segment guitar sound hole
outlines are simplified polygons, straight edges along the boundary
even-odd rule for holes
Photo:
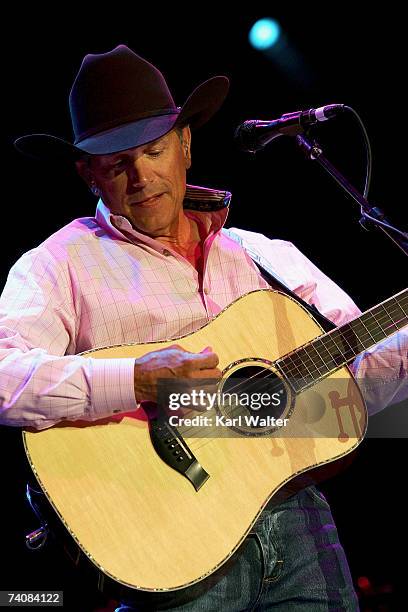
[[[281,421],[288,416],[288,405],[289,401],[287,389],[281,379],[270,369],[262,365],[246,365],[236,368],[232,368],[230,372],[225,372],[218,407],[219,412],[227,419],[231,419],[234,428],[244,432],[268,432],[282,425]]]

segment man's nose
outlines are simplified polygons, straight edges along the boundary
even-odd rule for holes
[[[151,179],[151,174],[148,165],[142,158],[137,158],[139,159],[135,159],[129,171],[129,181],[132,187],[139,189],[143,188],[148,184]]]

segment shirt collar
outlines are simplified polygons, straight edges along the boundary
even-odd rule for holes
[[[212,233],[214,234],[222,229],[227,217],[232,194],[227,191],[216,190],[199,186],[187,185],[183,206],[185,210],[191,212],[192,217],[197,216],[205,225],[208,235]],[[104,202],[100,199],[97,206],[96,213],[96,220],[100,226],[106,230],[109,234],[123,240],[124,238],[129,241],[140,241],[155,246],[157,241],[133,229],[129,221],[124,216],[112,214]]]

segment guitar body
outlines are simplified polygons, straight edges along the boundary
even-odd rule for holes
[[[197,491],[189,480],[165,463],[153,448],[149,432],[149,421],[143,409],[92,422],[65,423],[40,432],[24,431],[23,438],[29,463],[39,483],[58,516],[82,550],[101,571],[118,582],[131,588],[147,591],[180,589],[201,580],[226,562],[243,541],[265,505],[276,497],[283,487],[301,475],[332,463],[350,453],[363,438],[367,423],[366,409],[357,386],[347,366],[342,368],[299,395],[290,394],[283,416],[288,418],[287,426],[256,437],[237,432],[230,436],[190,437],[183,434],[183,439],[209,477]],[[242,296],[205,326],[183,338],[156,343],[123,345],[94,350],[83,354],[95,358],[139,357],[148,352],[177,343],[190,351],[197,352],[210,345],[219,356],[221,370],[229,371],[232,364],[246,364],[248,360],[272,362],[321,334],[322,330],[310,315],[291,298],[273,290],[258,290]]]

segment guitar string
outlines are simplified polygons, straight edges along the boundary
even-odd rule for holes
[[[395,307],[393,310],[392,317],[389,311],[384,310],[380,313],[384,318],[384,314],[387,318],[385,324],[389,327],[390,321],[392,326],[396,327],[397,332],[399,328],[397,326],[401,323],[402,319],[398,321],[394,321],[393,319],[395,312]],[[379,313],[374,312],[370,313],[374,320],[379,326],[382,332],[386,332],[385,331],[382,326],[383,321],[380,322],[379,317],[378,319],[376,315]],[[184,427],[178,428],[184,435],[190,431],[194,431],[194,428],[189,427]],[[401,303],[396,302],[394,305],[397,306],[397,310],[402,310],[402,311],[406,317],[407,315]],[[363,324],[364,327],[367,332],[367,338],[369,337],[376,342],[379,340],[375,340],[371,332],[367,329],[365,325]],[[195,448],[195,451],[204,446],[212,440],[210,437],[207,442],[200,446]],[[344,339],[352,350],[354,350],[345,336]],[[262,371],[252,376],[251,379],[261,375]],[[324,363],[317,351],[316,352],[322,363]],[[273,373],[265,376],[263,380],[268,377],[273,375]],[[316,368],[316,370],[320,375],[321,373],[319,369],[320,368]],[[276,389],[282,383],[280,383],[274,387]],[[315,365],[312,359],[309,358],[312,364]],[[236,385],[233,389],[238,387],[242,384]],[[269,371],[265,367],[264,371]],[[302,375],[302,380],[306,380],[305,379]],[[407,298],[408,296],[403,296],[403,298]],[[327,351],[327,345],[324,347]],[[335,364],[337,368],[339,364]],[[238,406],[238,410],[242,407]],[[334,329],[333,332],[338,330]],[[335,346],[338,345],[334,342]],[[330,355],[329,351],[326,352]],[[313,340],[319,340],[317,338]],[[326,373],[330,373],[330,369],[329,371]],[[310,403],[307,404],[309,407]],[[294,366],[298,369],[296,365]],[[230,389],[229,393],[232,391]],[[218,429],[214,428],[216,431]],[[355,333],[353,329],[353,333]],[[285,357],[281,358],[284,359]],[[208,410],[207,415],[208,417]]]
[[[315,350],[321,360],[322,360],[314,343],[318,344],[325,349],[331,357],[330,351],[328,349],[331,342],[335,345],[342,357],[344,357],[343,352],[338,346],[333,336],[337,333],[337,339],[346,342],[351,350],[355,353],[355,349],[350,344],[350,343],[345,335],[340,332],[341,328],[337,328],[330,331],[325,336],[312,339],[308,344],[300,349],[304,351],[317,372],[319,372],[319,368],[316,365],[313,360],[307,352],[309,347]],[[376,343],[380,340],[375,340],[371,332],[364,326],[365,333],[359,333],[352,329],[353,335],[364,344],[368,338]],[[395,321],[391,318],[391,314],[388,312],[382,312],[382,321],[384,324],[391,323],[388,327],[392,326],[395,327],[394,332],[398,331],[398,326],[401,322],[401,320]],[[287,355],[276,361],[283,361],[288,358],[291,359],[291,352]],[[295,362],[294,365],[299,374],[299,369]],[[392,316],[397,313],[395,307]],[[407,310],[408,308],[408,295],[407,297]],[[378,320],[373,317],[378,325]],[[405,312],[404,311],[404,316],[408,316]],[[290,367],[287,371],[291,372]],[[385,320],[389,318],[389,321]],[[297,350],[295,349],[295,355]],[[296,370],[292,370],[293,373]],[[301,360],[301,365],[303,365]]]
[[[247,406],[243,406],[239,404],[233,407],[227,414],[221,415],[228,419],[233,419],[241,415],[241,416],[247,412]],[[177,430],[183,435],[188,435],[193,432],[197,432],[197,428],[202,428],[203,424],[199,421],[198,425],[187,425],[177,426]],[[208,424],[204,424],[205,429],[202,431],[206,434],[203,436],[193,436],[198,438],[211,436],[211,431],[219,432],[219,426],[215,425],[209,428]],[[203,414],[195,415],[202,418],[209,417],[211,424],[213,421],[213,416],[217,414],[216,409],[212,409]],[[278,418],[286,418],[282,413]],[[307,406],[312,406],[312,404],[308,401]],[[264,419],[264,416],[260,415],[259,418]],[[303,401],[305,401],[305,396],[303,396]]]
[[[261,377],[266,371],[268,374],[262,378],[262,382],[266,379],[275,375],[274,373],[269,373],[269,368],[263,368],[261,371],[253,375],[244,381],[239,383],[227,391],[231,394],[235,390],[246,384],[246,390],[253,388],[254,387],[248,387],[248,382],[255,379]],[[301,362],[301,365],[305,365],[313,381],[316,372],[320,375],[328,375],[333,369],[327,369],[327,366],[325,364],[326,371],[322,373],[320,368],[316,366],[312,359],[308,356],[310,361],[314,366],[314,373],[308,368],[306,364]],[[295,364],[297,371],[296,375],[300,375],[301,381],[308,380],[299,369],[297,365]],[[281,369],[280,370],[285,376],[289,371],[289,379],[293,373],[293,369],[287,368],[285,370]],[[281,385],[280,381],[273,387],[272,387],[271,391],[277,390]],[[338,364],[332,359],[333,362],[337,369],[344,364]],[[319,357],[323,364],[323,361],[319,354]],[[287,358],[283,357],[279,362]],[[352,348],[347,340],[346,340],[350,347]],[[328,350],[327,353],[331,356]],[[293,390],[296,392],[296,389]]]
[[[361,437],[366,419],[361,424],[361,418],[357,420],[357,416],[350,413],[349,417],[352,422],[353,431],[351,432],[341,414],[335,409],[336,415],[325,422],[324,427],[327,431],[324,433],[321,426],[319,429],[310,427],[310,424],[303,423],[303,431],[298,430],[289,432],[281,427],[276,428],[267,436],[262,435],[258,437],[265,438],[267,437],[279,448],[276,434],[285,431],[285,435],[280,435],[278,439],[285,438],[293,439],[298,437],[311,439],[323,437],[326,438],[335,438],[339,439],[339,435],[344,434],[353,440]],[[218,425],[210,428],[206,428],[207,434],[200,436],[194,436],[189,439],[188,446],[193,453],[200,450],[220,437],[219,433],[220,429]],[[309,400],[303,396],[302,400],[303,404],[302,409],[304,413],[308,413],[309,408],[314,408],[315,404],[315,400]],[[361,411],[361,402],[357,403],[353,401],[352,405],[361,412],[362,417],[367,414],[363,407]],[[229,438],[232,437],[242,438],[246,437],[244,432],[238,432],[234,435],[221,436]],[[183,436],[187,433],[188,427],[186,427],[180,432]],[[212,431],[217,432],[215,435],[211,435]],[[333,425],[336,429],[332,430]],[[250,434],[250,430],[246,432]],[[314,414],[312,409],[311,414]]]
[[[300,367],[305,366],[313,381],[317,372],[318,376],[327,375],[346,364],[350,358],[340,364],[337,363],[328,349],[331,341],[339,352],[340,356],[344,359],[345,355],[332,336],[336,331],[342,340],[346,342],[353,353],[353,356],[357,356],[355,349],[350,344],[346,336],[340,332],[341,327],[332,330],[323,336],[314,338],[305,345],[299,349],[295,349],[293,353],[295,356],[301,349],[312,366],[311,371],[304,359],[300,358]],[[277,364],[280,371],[287,378],[296,377],[300,375],[300,380],[307,380],[297,365],[293,360],[291,351],[287,355],[282,357],[275,361],[272,365]],[[271,377],[276,375],[270,372],[269,368],[263,368],[262,370],[240,383],[229,389],[228,393],[230,393],[267,372],[263,379]],[[402,321],[395,322],[392,317],[396,314],[395,306],[403,311],[404,315],[408,316],[401,305],[395,301],[392,316],[384,307],[381,313],[382,317],[386,317],[390,321],[382,321],[386,323],[391,322],[391,325],[396,328],[393,332],[394,333],[400,329],[396,326]],[[318,351],[314,345],[315,342],[320,344],[326,351],[335,367],[336,368],[328,368]],[[363,343],[368,339],[373,340],[375,344],[380,340],[375,340],[370,331],[363,325],[367,333],[366,338],[363,339],[363,334],[359,334],[352,330],[354,336]],[[323,373],[307,352],[309,349],[313,349],[326,369]],[[284,370],[278,365],[286,360],[291,360],[295,369],[286,365]],[[385,332],[378,320],[373,313],[370,313],[378,326]],[[272,390],[278,389],[281,384],[279,381]],[[406,299],[408,308],[408,293],[401,298]]]
[[[209,430],[207,426],[206,441],[202,444],[194,444],[195,440],[201,440],[204,436],[195,436],[189,444],[192,450],[196,451],[202,448],[208,444],[214,439],[211,435],[212,430],[219,433],[219,427],[214,426]],[[303,395],[302,401],[304,402],[304,406],[303,411],[306,407],[306,412],[309,407],[315,407],[315,401],[312,403],[309,399],[309,402]],[[194,431],[194,427],[185,426],[181,428],[183,434],[187,434],[192,431]],[[234,417],[240,410],[242,406],[238,405],[235,410],[231,411],[230,416]],[[339,415],[340,421],[340,426],[345,434],[349,435],[344,429],[344,425],[343,421]],[[362,427],[359,427],[360,433],[355,432],[358,437],[360,437],[362,431]],[[240,436],[239,434],[236,436],[242,438],[244,434],[242,432]],[[303,434],[301,437],[311,437]],[[219,435],[216,435],[215,438],[219,438]],[[316,434],[315,429],[312,433]],[[323,432],[319,432],[321,436]],[[280,430],[275,429],[275,432]],[[349,436],[354,438],[354,435]],[[356,423],[355,427],[359,425]],[[249,433],[251,431],[248,427]],[[210,430],[210,434],[207,432]],[[338,435],[336,433],[336,438]]]
[[[300,366],[305,366],[312,378],[314,374],[322,374],[319,367],[315,363],[307,351],[310,348],[314,349],[320,359],[326,368],[327,368],[321,356],[314,345],[315,342],[320,342],[321,346],[325,349],[327,353],[330,357],[336,368],[346,364],[351,359],[346,357],[346,362],[341,364],[337,364],[327,347],[330,346],[330,340],[335,345],[339,352],[341,357],[344,358],[345,356],[337,344],[330,335],[334,332],[338,332],[340,328],[333,330],[321,338],[322,337],[316,337],[304,346],[299,349],[295,349],[294,354],[301,350],[305,352],[305,354],[309,361],[314,367],[311,371],[303,359],[300,359]],[[306,378],[302,374],[295,362],[293,362],[295,369],[285,366],[285,371],[281,372],[288,376],[288,378],[298,376],[300,373],[302,379]],[[292,358],[292,353],[288,353],[287,355],[280,358],[271,364],[272,365],[277,364],[279,369],[279,363]],[[360,333],[357,337],[363,344],[368,339],[374,339],[369,331],[363,339],[363,334]],[[346,342],[354,354],[353,356],[357,356],[354,349],[350,344],[346,337],[344,337],[339,334],[340,338]],[[264,371],[269,371],[268,367],[263,369],[263,370],[247,379],[248,381],[262,375]],[[393,322],[392,321],[392,326],[396,328],[393,332],[394,333],[400,329],[396,326],[402,321]],[[333,369],[328,369],[324,374],[330,373]],[[329,338],[329,343],[325,342],[325,338]],[[407,309],[408,307],[408,297],[407,299]],[[375,343],[379,342],[381,340],[377,340]],[[230,391],[236,388],[235,386]],[[388,313],[385,313],[388,317]],[[241,385],[241,382],[237,387]]]
[[[300,361],[300,367],[305,366],[312,380],[314,380],[316,373],[320,376],[326,375],[345,364],[345,363],[338,364],[336,362],[328,349],[329,344],[323,342],[323,339],[317,337],[300,350],[304,350],[306,355],[313,367],[310,370],[304,359]],[[283,368],[280,367],[279,363],[292,358],[291,353],[275,361],[272,365],[277,364],[279,370],[288,379],[300,377],[301,380],[307,380],[306,376],[299,368],[297,364],[293,362],[295,368],[286,366]],[[270,377],[276,376],[274,372],[270,373],[269,368],[263,368],[262,370],[251,376],[243,382],[238,383],[229,389],[228,393],[236,392],[236,390],[245,385],[247,390],[253,388],[247,386],[250,381],[257,383],[256,378],[260,378],[265,373],[269,373],[261,379],[264,380]],[[323,347],[326,351],[335,367],[336,368],[330,368],[326,365],[318,352],[314,346],[312,346],[315,341],[320,341]],[[306,352],[309,347],[313,348],[326,369],[326,371],[321,372],[321,365],[319,368],[310,356]],[[372,334],[368,333],[365,338],[360,334],[359,338],[363,343],[370,337],[372,339]],[[271,388],[271,391],[277,390],[281,385],[279,381],[275,386]],[[333,341],[341,356],[343,358],[342,350],[338,347],[337,343]],[[355,353],[354,349],[346,338],[344,338],[351,350]],[[391,324],[396,327],[399,322]],[[333,332],[338,331],[336,328]],[[389,317],[388,313],[384,313]]]
[[[247,379],[248,381],[257,377],[258,377],[265,372],[269,372],[270,371],[266,368],[260,372],[254,375]],[[239,383],[233,387],[227,392],[231,395],[232,390],[238,388],[242,386],[247,383]],[[235,409],[235,414],[234,412],[234,408],[229,415],[233,417],[237,415],[236,414],[237,409],[238,411],[243,407],[239,405]],[[263,382],[268,378],[275,375],[273,374],[275,373],[270,373],[263,377],[262,382]],[[279,381],[270,391],[278,389],[281,385],[282,383]],[[191,411],[186,411],[184,414],[184,418],[193,412],[197,412],[193,410],[189,410]],[[187,427],[187,429],[183,429],[184,434],[185,433],[189,432],[191,428]],[[321,373],[319,369],[317,367],[316,371],[321,375]],[[263,390],[266,388],[267,383],[268,382],[264,383],[264,389],[260,389]],[[308,380],[303,376],[301,376],[302,380]],[[207,416],[209,416],[210,411],[206,411]],[[336,364],[335,363],[336,367],[341,367],[341,365]],[[329,374],[331,370],[329,370],[324,374]],[[245,390],[248,391],[248,385]],[[390,318],[388,314],[389,313],[384,313],[388,315],[388,318]],[[371,333],[368,334],[372,337]],[[346,340],[349,345],[347,338]],[[312,359],[311,361],[313,363],[314,363]],[[259,386],[258,388],[258,393],[259,391]],[[301,372],[298,369],[299,373]],[[296,392],[296,389],[293,390]],[[395,323],[392,324],[395,325]],[[380,326],[381,328],[381,323]],[[335,331],[337,330],[332,330]]]
[[[222,416],[228,419],[233,419],[239,416],[246,414],[250,415],[249,409],[250,409],[247,405],[243,404],[238,401],[231,406],[231,403],[228,409]],[[258,386],[258,392],[260,397],[263,393],[268,391],[268,388],[266,384]],[[195,430],[196,430],[196,426],[185,426],[187,429],[183,429],[183,433],[187,434]],[[211,411],[206,411],[205,416],[209,416],[211,417],[217,412],[213,409],[209,410]],[[281,414],[276,417],[278,419],[286,418],[282,410]],[[261,413],[258,418],[265,418]],[[200,417],[204,416],[203,414],[199,414]],[[294,394],[299,396],[299,393]],[[198,424],[201,426],[201,423]],[[214,429],[217,431],[217,428]]]

